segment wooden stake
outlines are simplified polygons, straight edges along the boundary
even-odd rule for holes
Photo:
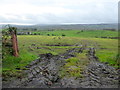
[[[16,58],[17,57],[19,56],[18,51],[19,53],[18,49],[18,45],[17,40],[16,30],[12,30],[11,33],[11,37],[13,49],[13,54]]]

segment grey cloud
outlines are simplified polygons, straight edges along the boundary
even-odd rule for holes
[[[2,23],[27,23],[31,24],[46,23],[64,23],[103,23],[117,23],[117,18],[118,20],[117,13],[118,15],[117,8],[117,0],[105,0],[109,2],[103,2],[105,1],[101,0],[101,2],[96,2],[82,3],[82,0],[80,4],[79,0],[58,0],[60,1],[54,0],[23,0],[19,0],[18,2],[25,3],[34,7],[34,6],[39,7],[43,6],[46,7],[55,7],[53,8],[61,7],[65,9],[68,9],[72,11],[73,12],[66,12],[62,14],[57,14],[48,12],[40,14],[36,12],[35,14],[24,14],[24,13],[20,15],[15,15],[11,13],[9,14],[18,18],[9,18],[9,19],[4,17],[0,15],[0,19]],[[13,3],[17,1],[14,0],[1,0],[1,3],[4,4],[9,3]],[[22,17],[25,17],[26,19],[25,21]],[[22,5],[21,6],[22,8]]]

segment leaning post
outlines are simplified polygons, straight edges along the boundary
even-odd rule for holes
[[[17,33],[16,30],[18,29],[14,27],[10,27],[11,38],[13,51],[13,55],[16,57],[20,56],[19,55],[18,45],[17,38]]]

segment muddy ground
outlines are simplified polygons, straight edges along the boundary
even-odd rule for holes
[[[9,82],[7,81],[3,81],[3,88],[118,88],[119,86],[119,77],[118,70],[113,67],[108,65],[107,63],[103,63],[99,62],[98,58],[95,55],[95,49],[93,48],[88,48],[88,50],[87,57],[88,57],[90,62],[83,72],[82,71],[83,78],[69,77],[60,78],[59,73],[61,67],[66,63],[65,60],[66,59],[73,57],[75,57],[74,52],[81,53],[87,48],[81,47],[79,48],[74,48],[69,50],[65,53],[60,55],[52,55],[51,53],[45,54],[41,54],[39,58],[31,63],[27,66],[26,65],[27,70],[22,71],[27,75],[25,76],[24,77],[15,79]]]

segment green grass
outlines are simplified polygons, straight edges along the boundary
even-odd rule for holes
[[[30,53],[28,51],[20,50],[19,55],[19,57],[10,56],[12,55],[8,53],[7,53],[5,57],[2,61],[2,71],[3,73],[2,74],[4,78],[4,79],[8,79],[10,77],[22,77],[22,70],[26,69],[25,66],[27,66],[29,63],[37,58],[37,56]]]
[[[79,30],[58,30],[50,31],[44,30],[46,31],[34,32],[33,31],[33,35],[34,33],[38,34],[48,36],[49,33],[49,36],[53,36],[53,35],[57,36],[61,36],[64,35],[70,37],[99,37],[97,38],[102,37],[117,37],[118,36],[118,32],[117,31],[113,31],[101,30],[83,30],[85,31]]]
[[[75,46],[46,46],[46,44],[53,45],[59,44],[64,45],[68,44],[69,45],[80,44],[85,45],[85,44],[89,46],[87,47],[95,47],[96,49],[96,54],[101,62],[107,62],[111,64],[111,62],[116,63],[115,59],[112,57],[115,57],[118,53],[118,40],[116,39],[110,39],[94,38],[87,38],[71,37],[61,37],[61,39],[57,38],[60,36],[42,36],[36,35],[38,36],[34,35],[27,35],[29,36],[25,35],[27,36],[18,36],[19,45],[19,49],[21,50],[25,50],[34,55],[49,53],[51,53],[55,55],[56,55],[66,52],[66,50],[77,47]],[[35,46],[30,46],[33,44],[35,44]],[[41,48],[39,49],[35,48],[37,47]],[[112,58],[114,59],[109,59]],[[33,50],[30,50],[31,49]]]
[[[99,51],[98,51],[96,55],[98,55],[96,56],[100,58],[98,59],[102,62],[108,62],[111,66],[118,67],[117,59],[116,58],[118,54],[116,53],[118,52],[106,50],[101,50]]]
[[[35,60],[39,55],[40,54],[51,53],[55,55],[58,55],[63,53],[67,51],[66,50],[73,48],[80,47],[78,46],[74,46],[75,44],[86,45],[87,45],[88,49],[90,47],[95,47],[96,49],[96,55],[102,63],[103,62],[107,62],[111,65],[115,67],[119,67],[117,65],[116,57],[118,54],[118,40],[116,39],[111,39],[95,38],[96,36],[99,37],[117,37],[117,32],[115,31],[105,31],[101,30],[95,31],[85,31],[81,32],[80,30],[69,30],[71,31],[65,30],[61,30],[63,31],[58,30],[54,31],[43,31],[39,32],[44,34],[42,35],[18,35],[19,54],[20,54],[18,58],[12,56],[8,53],[6,53],[5,57],[3,60],[3,74],[4,76],[15,75],[20,75],[20,71],[26,68],[23,67],[27,65],[32,61]],[[66,69],[62,69],[61,73],[61,77],[63,77],[65,75],[78,77],[82,77],[81,76],[80,72],[82,72],[83,68],[87,63],[87,58],[85,59],[81,57],[86,57],[83,55],[77,55],[77,57],[71,58],[65,61],[67,62],[65,66],[63,67]],[[66,36],[64,37],[60,35],[65,34]],[[53,34],[57,35],[59,36],[51,36]],[[70,72],[70,71],[72,67],[73,72]],[[20,68],[20,70],[15,69],[17,68]],[[50,36],[46,36],[48,34],[50,34]],[[88,51],[84,51],[85,54]],[[54,46],[55,45],[61,45],[59,46]],[[63,46],[65,45],[70,45],[68,46]],[[51,45],[53,46],[49,46],[50,45]],[[75,72],[77,73],[74,73]]]
[[[74,77],[79,78],[83,77],[81,74],[81,73],[85,68],[86,66],[89,62],[88,57],[87,59],[86,53],[80,53],[75,56],[77,57],[73,57],[65,60],[66,61],[65,65],[61,68],[60,73],[61,74],[59,74],[61,78],[66,77]]]
[[[74,48],[74,46],[46,46],[46,44],[53,45],[67,45],[65,44],[72,45],[73,45],[77,42],[73,42],[73,39],[75,38],[63,37],[60,39],[57,38],[59,37],[51,36],[41,36],[37,35],[33,36],[34,35],[30,36],[32,35],[26,36],[28,35],[24,36],[26,35],[22,36],[24,35],[20,36],[18,36],[19,49],[22,50],[20,49],[24,49],[28,51],[33,54],[38,55],[38,54],[51,53],[56,55],[62,53],[63,53],[67,50],[71,48]],[[35,44],[35,46],[32,46],[32,44]],[[37,47],[39,48],[41,49],[37,49]]]

